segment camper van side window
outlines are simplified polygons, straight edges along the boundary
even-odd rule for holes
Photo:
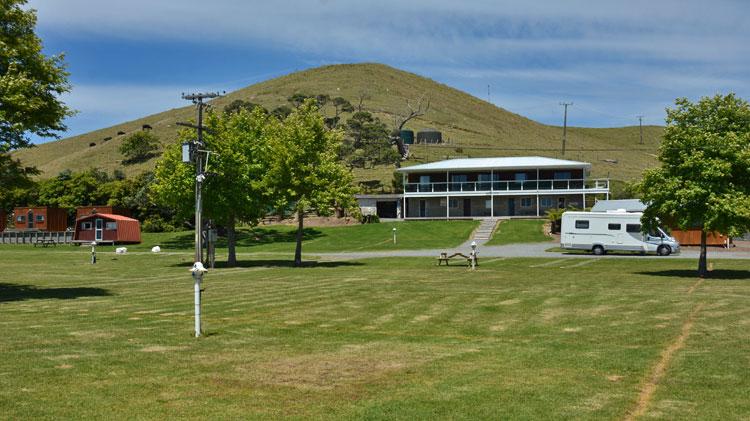
[[[608,230],[613,230],[617,231],[621,230],[621,224],[617,224],[612,223],[608,224]]]
[[[588,229],[589,227],[589,221],[587,220],[576,220],[575,223],[575,228],[580,229]]]
[[[641,225],[639,224],[626,224],[626,231],[629,233],[640,233],[641,231]]]

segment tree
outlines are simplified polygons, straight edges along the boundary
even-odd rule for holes
[[[289,115],[292,113],[292,109],[288,106],[284,105],[278,107],[271,111],[271,115],[275,117],[279,120],[283,120]]]
[[[406,99],[406,108],[403,113],[394,114],[394,128],[392,141],[396,144],[399,152],[404,160],[408,157],[408,151],[400,136],[401,131],[407,122],[417,117],[425,115],[428,111],[430,107],[430,99],[424,95],[421,95],[415,103],[410,103],[410,101]]]
[[[327,130],[314,100],[308,99],[287,118],[273,137],[273,154],[269,169],[266,175],[267,185],[274,193],[277,209],[285,209],[292,208],[298,219],[294,264],[299,267],[302,263],[301,254],[305,211],[314,210],[321,215],[332,215],[332,208],[347,209],[354,209],[356,205],[353,195],[352,178],[350,172],[338,162],[338,151],[342,141],[342,133],[337,130]]]
[[[716,231],[726,234],[733,235],[750,230],[750,107],[747,102],[730,94],[702,98],[695,104],[684,98],[677,99],[675,108],[667,109],[666,126],[663,141],[659,151],[660,168],[647,170],[639,187],[644,202],[648,205],[643,218],[645,228],[652,228],[660,221],[682,229],[697,228],[701,229],[701,241],[698,274],[701,278],[707,276],[706,253],[706,237],[708,232]]]
[[[160,145],[159,138],[149,131],[144,130],[131,134],[125,138],[119,148],[119,152],[125,157],[122,164],[132,164],[146,161],[151,158],[157,155]]]
[[[31,177],[40,174],[36,168],[24,166],[20,160],[14,159],[7,154],[0,154],[0,186],[4,186],[0,190],[0,210],[9,211],[13,208],[13,206],[18,204],[19,197],[24,196],[27,190],[31,190],[36,184]]]
[[[67,129],[62,122],[65,117],[72,115],[72,111],[62,103],[59,97],[70,90],[62,54],[48,57],[42,53],[42,43],[34,32],[36,21],[36,11],[21,9],[27,0],[5,0],[0,5],[0,76],[0,153],[31,145],[28,133],[43,137],[59,137],[55,132]]]
[[[66,208],[71,215],[77,206],[87,206],[105,204],[109,200],[109,195],[104,186],[111,181],[108,174],[104,171],[97,168],[92,168],[76,174],[70,171],[63,171],[56,177],[40,182],[38,188],[38,205]]]
[[[267,139],[280,123],[266,114],[258,107],[251,112],[243,109],[233,114],[217,114],[209,112],[205,123],[208,129],[204,135],[205,148],[211,152],[206,171],[210,174],[203,186],[204,216],[227,228],[228,266],[236,266],[236,225],[241,222],[254,224],[267,213],[270,201],[264,181],[269,159],[269,143]],[[167,147],[155,170],[156,182],[152,187],[153,197],[157,201],[176,210],[178,216],[186,218],[194,214],[195,192],[194,188],[195,174],[194,166],[181,162],[180,142]],[[180,141],[187,141],[194,138],[194,132],[186,130],[180,133]]]
[[[262,105],[248,101],[242,100],[243,99],[238,99],[231,102],[231,103],[224,107],[224,112],[229,113],[233,113],[237,112],[241,109],[244,109],[248,111],[252,111],[256,108],[260,108],[267,113],[267,111]]]
[[[343,151],[343,157],[351,167],[364,167],[365,162],[369,161],[373,166],[379,164],[392,164],[398,162],[400,158],[399,154],[391,147],[391,143],[386,125],[366,111],[359,111],[354,113],[352,117],[347,120],[346,127],[347,138],[344,145]]]

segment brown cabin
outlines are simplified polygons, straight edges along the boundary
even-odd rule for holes
[[[671,235],[683,246],[696,246],[700,245],[701,239],[701,229],[693,229],[685,230],[673,229]],[[730,237],[716,232],[708,232],[706,240],[706,244],[709,246],[716,246],[729,247],[732,243]]]
[[[67,213],[64,209],[49,207],[16,207],[14,210],[14,215],[15,229],[19,231],[46,231],[55,232],[66,231],[67,227]]]
[[[140,224],[138,220],[120,215],[97,213],[88,215],[76,220],[74,239],[76,241],[84,241],[89,242],[93,241],[119,244],[130,243],[141,243]]]
[[[88,215],[97,214],[111,214],[132,217],[131,212],[127,209],[123,208],[104,205],[100,206],[80,206],[76,208],[76,220]]]

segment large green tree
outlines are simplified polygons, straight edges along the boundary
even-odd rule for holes
[[[298,224],[294,262],[297,267],[303,263],[301,255],[305,212],[312,210],[321,215],[331,215],[335,209],[353,209],[357,206],[353,196],[354,191],[351,174],[338,160],[338,153],[341,146],[343,135],[340,131],[327,129],[314,99],[307,99],[291,114],[285,119],[272,138],[273,153],[269,169],[266,175],[267,185],[274,195],[277,209],[292,209],[297,217]]]
[[[706,251],[706,234],[713,231],[731,235],[750,230],[750,107],[747,102],[732,94],[701,98],[696,104],[684,98],[677,99],[674,109],[667,109],[665,135],[659,150],[660,168],[647,170],[639,187],[644,201],[648,206],[644,215],[644,222],[647,227],[656,225],[659,221],[684,229],[697,228],[701,229],[701,241],[698,274],[702,277],[707,276]]]
[[[71,110],[62,103],[59,96],[70,90],[62,55],[46,57],[42,52],[42,41],[35,35],[36,14],[33,9],[24,9],[27,0],[3,0],[0,4],[0,154],[17,148],[29,146],[30,142],[28,135],[32,134],[42,137],[57,137],[56,132],[66,130],[63,119],[71,114]]]
[[[209,175],[203,185],[204,216],[227,228],[228,266],[236,266],[236,225],[240,222],[254,224],[267,213],[269,202],[267,190],[263,182],[267,169],[269,146],[267,138],[279,123],[275,118],[269,117],[261,108],[257,107],[251,112],[242,108],[235,112],[219,114],[209,112],[204,125],[209,129],[204,133],[205,148],[213,153],[209,156],[207,171]],[[195,167],[182,162],[179,142],[167,147],[155,170],[156,180],[152,190],[155,200],[176,210],[179,216],[186,218],[194,214],[194,197]],[[195,137],[194,131],[185,130],[180,133],[180,141],[189,141]]]

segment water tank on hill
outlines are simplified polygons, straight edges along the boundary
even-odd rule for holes
[[[435,129],[425,129],[417,133],[417,143],[428,144],[442,143],[442,133]]]
[[[402,140],[404,144],[413,144],[414,142],[414,132],[411,130],[407,130],[405,129],[400,131],[399,135]]]

